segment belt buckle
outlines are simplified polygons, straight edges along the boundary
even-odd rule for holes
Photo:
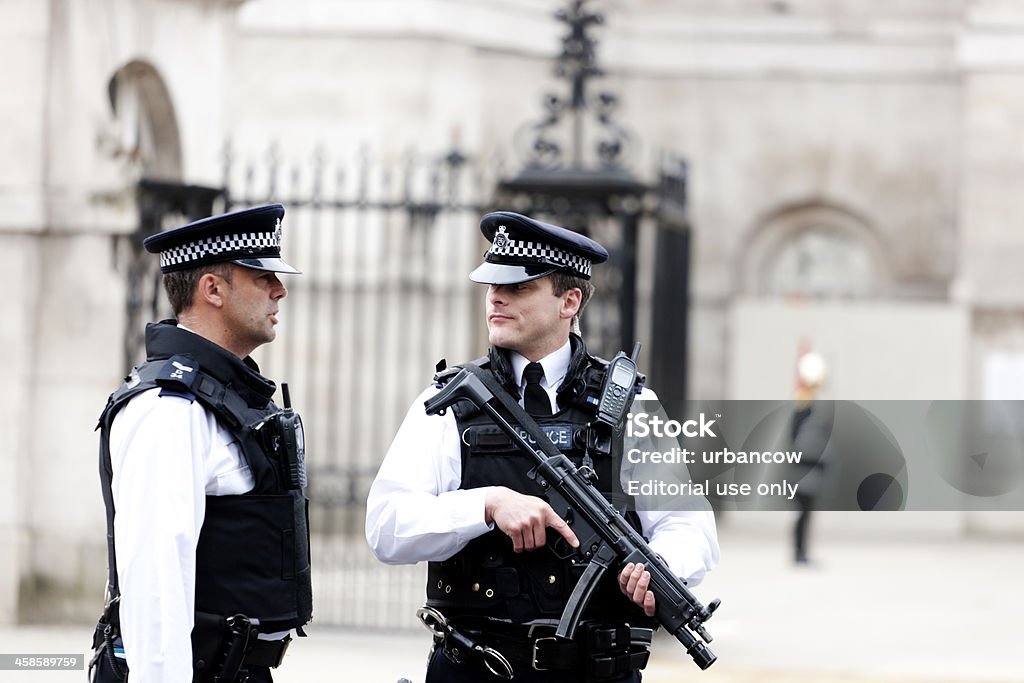
[[[539,671],[546,671],[551,669],[548,667],[541,667],[538,662],[538,647],[542,642],[549,641],[559,641],[558,637],[554,636],[550,636],[546,637],[541,637],[534,640],[532,647],[531,665],[534,670]]]

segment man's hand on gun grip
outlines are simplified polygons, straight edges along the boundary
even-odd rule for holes
[[[627,563],[619,576],[619,587],[623,594],[629,599],[644,610],[645,615],[652,618],[655,614],[655,595],[648,588],[651,578],[650,573],[646,571],[642,563]]]
[[[535,496],[521,494],[505,487],[496,487],[486,496],[485,507],[485,522],[493,524],[512,539],[514,552],[531,551],[546,545],[546,530],[549,526],[562,535],[572,547],[579,547],[579,542],[575,534],[566,522],[543,500]]]

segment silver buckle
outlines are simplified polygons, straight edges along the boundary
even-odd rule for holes
[[[541,667],[538,663],[538,646],[541,642],[548,641],[558,641],[559,639],[555,636],[550,636],[548,637],[541,637],[536,639],[533,643],[532,649],[531,664],[532,668],[537,671],[542,671],[551,670],[547,667]]]

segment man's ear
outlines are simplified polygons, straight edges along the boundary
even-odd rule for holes
[[[582,299],[582,291],[578,288],[569,288],[562,296],[562,304],[559,316],[563,319],[571,319],[576,315],[579,310]]]
[[[224,304],[224,296],[227,286],[226,280],[210,272],[203,274],[200,278],[198,283],[195,297],[196,299],[216,308],[221,308]]]

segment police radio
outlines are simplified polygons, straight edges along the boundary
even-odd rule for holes
[[[287,469],[286,480],[290,489],[301,489],[306,487],[307,481],[304,447],[304,432],[301,417],[292,410],[289,391],[287,383],[282,383],[282,392],[284,408],[279,415],[281,434],[282,447]]]
[[[276,457],[275,459],[281,468],[286,488],[290,490],[303,489],[307,484],[304,447],[304,432],[301,418],[291,407],[290,394],[287,383],[281,383],[284,408],[257,425],[255,429],[260,435],[267,450]]]
[[[637,341],[630,356],[621,351],[617,353],[609,363],[599,394],[596,419],[589,426],[587,443],[588,449],[604,454],[610,453],[613,433],[625,420],[633,399],[638,374],[636,362],[642,345]]]
[[[624,420],[631,404],[635,385],[638,376],[636,360],[639,354],[641,344],[637,342],[634,347],[632,355],[628,357],[621,351],[615,356],[609,364],[606,376],[601,389],[599,401],[597,408],[598,414],[598,421],[615,427]]]

